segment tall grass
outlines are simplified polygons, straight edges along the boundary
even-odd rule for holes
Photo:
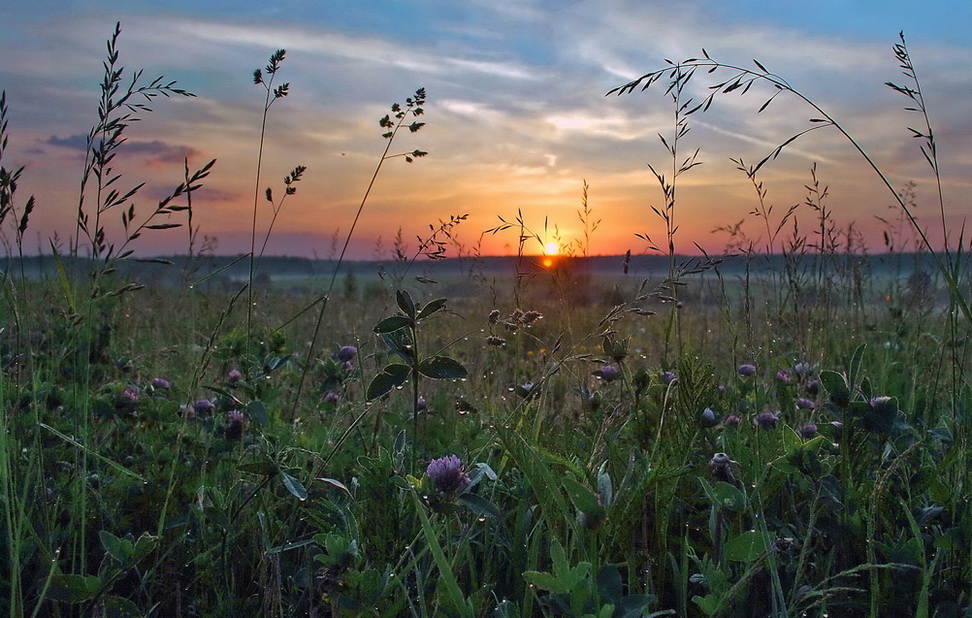
[[[614,274],[596,271],[587,244],[599,221],[584,189],[579,213],[585,243],[547,270],[534,265],[527,249],[551,233],[530,231],[522,212],[490,231],[519,233],[521,249],[515,272],[479,287],[481,296],[445,298],[430,278],[407,279],[412,261],[445,256],[464,214],[438,222],[418,244],[387,282],[371,288],[378,302],[363,303],[353,287],[332,303],[337,270],[319,291],[263,290],[269,310],[252,311],[258,249],[254,224],[247,286],[228,291],[147,287],[117,269],[142,232],[186,219],[193,253],[192,196],[213,164],[191,174],[158,207],[139,217],[126,201],[138,192],[109,169],[129,112],[103,107],[84,169],[81,205],[98,204],[79,216],[73,254],[86,241],[93,261],[57,254],[47,278],[30,280],[21,254],[7,261],[0,349],[1,614],[6,615],[195,615],[961,616],[972,606],[972,515],[968,502],[969,323],[956,319],[968,265],[956,247],[928,259],[946,270],[878,273],[853,233],[834,224],[826,184],[811,167],[803,212],[815,223],[802,229],[794,209],[779,213],[757,175],[764,164],[737,163],[756,191],[754,212],[766,230],[763,239],[746,239],[741,226],[725,224],[742,256],[683,261],[676,251],[677,178],[698,164],[681,146],[694,107],[683,90],[697,68],[737,71],[719,92],[763,80],[796,94],[776,75],[721,65],[705,56],[644,77],[649,84],[668,77],[675,111],[674,134],[664,139],[673,171],[654,174],[666,202],[653,211],[666,221],[665,274],[632,282],[630,254]],[[426,93],[421,89],[379,121],[386,141],[338,257],[340,262],[385,161],[424,156],[421,150],[392,153],[399,131],[418,132]],[[0,95],[0,217],[19,248],[31,209],[16,191],[24,176],[2,160],[7,134],[5,98]],[[120,82],[116,30],[108,47],[104,96]],[[121,240],[108,238],[104,218],[123,211]],[[274,218],[304,168],[287,175],[282,200],[271,200]],[[938,170],[931,130],[921,131],[930,163]],[[916,299],[915,306],[886,300],[889,289]],[[71,271],[91,267],[96,271],[86,283]],[[902,39],[895,58],[911,67]],[[904,94],[920,100],[918,82]]]

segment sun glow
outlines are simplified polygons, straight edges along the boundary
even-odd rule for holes
[[[560,251],[559,245],[556,242],[552,241],[545,244],[545,254],[550,256],[557,255]]]

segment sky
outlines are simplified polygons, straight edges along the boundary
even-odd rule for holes
[[[421,131],[397,135],[391,153],[425,150],[430,154],[409,164],[402,158],[385,159],[351,238],[349,258],[366,259],[390,257],[398,234],[409,253],[444,219],[469,215],[453,232],[447,255],[516,253],[518,231],[488,232],[521,214],[529,234],[524,252],[536,255],[549,241],[591,256],[652,253],[643,235],[662,243],[666,225],[655,212],[666,200],[649,165],[671,179],[672,159],[657,136],[674,136],[674,107],[661,86],[619,97],[605,93],[665,64],[707,53],[717,61],[753,68],[754,58],[836,118],[878,164],[897,191],[914,181],[914,212],[936,245],[944,240],[934,176],[907,127],[924,128],[922,116],[904,109],[910,102],[883,84],[889,80],[910,86],[890,50],[904,30],[937,137],[948,232],[953,243],[968,213],[972,174],[972,3],[956,0],[917,4],[911,0],[658,1],[654,0],[388,0],[190,1],[6,0],[0,27],[0,88],[7,96],[8,142],[0,163],[8,169],[24,166],[16,200],[37,199],[24,244],[29,252],[49,251],[52,236],[65,251],[74,235],[87,133],[96,121],[106,42],[120,21],[119,59],[126,81],[140,68],[145,84],[161,74],[197,96],[157,99],[129,130],[114,162],[123,190],[145,182],[133,201],[138,222],[183,178],[185,159],[193,169],[218,160],[204,186],[193,196],[194,224],[218,254],[249,252],[256,193],[258,249],[274,216],[262,193],[269,187],[279,200],[286,177],[298,164],[307,170],[280,208],[266,246],[266,254],[329,258],[339,252],[386,145],[378,120],[422,86],[427,92]],[[795,223],[812,244],[821,212],[805,205],[814,175],[828,193],[822,202],[839,233],[863,241],[871,254],[885,251],[885,231],[902,247],[910,236],[890,193],[847,140],[830,127],[799,138],[759,172],[768,220],[752,214],[761,205],[753,183],[733,159],[754,165],[818,114],[787,93],[757,114],[772,90],[756,85],[749,93],[718,96],[708,111],[687,117],[688,133],[679,138],[679,159],[697,150],[700,164],[677,179],[675,251],[722,253],[735,239],[765,250],[783,214],[798,206],[772,246],[780,249]],[[260,186],[255,183],[265,91],[252,76],[278,48],[287,52],[274,83],[290,83],[289,95],[274,102],[268,113]],[[140,255],[179,254],[189,250],[185,229],[149,230],[132,244]],[[700,103],[721,74],[698,73],[683,95]],[[108,240],[122,244],[121,209],[106,212]],[[7,220],[3,234],[8,247],[14,232]],[[587,225],[580,215],[587,183]],[[186,222],[182,214],[161,221]]]

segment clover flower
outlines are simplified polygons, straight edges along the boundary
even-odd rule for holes
[[[734,482],[735,478],[735,472],[739,467],[738,463],[734,461],[725,453],[720,452],[714,454],[708,465],[709,469],[713,476],[714,480],[730,483]]]
[[[813,410],[815,407],[815,402],[809,398],[796,398],[795,402],[798,409]]]
[[[444,457],[432,460],[429,464],[426,471],[436,490],[443,493],[451,493],[458,492],[468,486],[471,481],[460,458],[454,454]]]
[[[418,411],[423,411],[427,409],[428,405],[427,400],[422,396],[418,396],[416,403],[416,407]]]
[[[618,378],[619,374],[619,370],[616,366],[608,364],[601,367],[600,370],[594,372],[595,376],[607,382],[611,382]]]
[[[356,357],[357,353],[357,348],[352,345],[345,345],[340,348],[337,353],[337,360],[344,362],[350,361]]]
[[[237,369],[233,369],[228,372],[226,381],[229,385],[233,386],[239,383],[243,378],[242,373]]]
[[[215,406],[210,400],[206,399],[200,399],[193,403],[192,407],[195,412],[200,415],[207,415],[212,414],[215,410]]]
[[[737,427],[742,423],[742,419],[739,415],[735,414],[729,414],[724,418],[722,422],[725,427]]]
[[[768,431],[776,428],[779,422],[780,417],[779,413],[767,412],[762,412],[755,420],[755,424],[761,428]]]
[[[807,379],[813,374],[814,370],[813,366],[811,364],[804,362],[799,362],[794,366],[793,371],[800,379]]]
[[[665,384],[668,385],[675,381],[677,377],[675,373],[671,371],[665,371],[660,374],[661,381]]]
[[[170,388],[171,385],[169,381],[160,377],[156,377],[151,380],[151,386],[155,389],[163,390]]]
[[[230,440],[238,440],[242,438],[244,430],[244,418],[243,413],[239,410],[229,410],[226,415],[227,425],[225,432],[225,437]]]
[[[323,402],[326,404],[337,404],[340,400],[340,394],[334,391],[327,391],[323,396]]]
[[[709,407],[706,407],[700,416],[700,422],[703,428],[711,428],[715,426],[719,423],[719,416],[716,411]]]
[[[800,427],[799,432],[800,436],[804,439],[807,440],[811,439],[816,436],[817,432],[817,426],[811,423],[807,423]]]
[[[737,373],[741,376],[746,377],[750,377],[756,374],[756,366],[753,364],[747,364],[749,363],[740,365],[737,369]]]
[[[776,377],[781,384],[785,386],[791,384],[791,377],[788,371],[782,369],[777,372]]]

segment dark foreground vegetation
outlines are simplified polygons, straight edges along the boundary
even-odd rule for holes
[[[665,273],[642,278],[620,257],[614,276],[586,269],[584,261],[561,259],[542,269],[521,256],[504,280],[471,268],[461,275],[470,293],[451,298],[415,261],[443,257],[460,214],[434,228],[412,258],[399,251],[393,265],[363,287],[338,270],[300,291],[261,286],[257,230],[242,282],[208,289],[199,283],[218,275],[193,262],[192,196],[213,164],[200,168],[147,215],[137,213],[109,168],[137,96],[186,94],[161,80],[123,90],[114,35],[110,41],[102,103],[84,170],[76,237],[64,256],[56,242],[38,277],[28,277],[22,242],[34,204],[14,193],[21,171],[3,170],[0,199],[10,250],[0,326],[0,615],[211,616],[291,615],[434,616],[969,616],[972,605],[972,535],[968,289],[968,265],[961,250],[901,257],[894,269],[878,274],[851,235],[835,230],[821,186],[811,184],[806,210],[815,214],[820,234],[802,237],[792,215],[756,210],[780,236],[739,247],[746,257],[729,272],[718,259],[681,260],[674,255],[675,179],[659,177],[666,203],[654,210],[667,227]],[[183,285],[143,287],[120,269],[139,234],[172,225],[173,216],[187,216],[189,266],[176,266]],[[401,127],[416,133],[426,92],[419,90],[380,121],[389,146]],[[676,142],[693,107],[678,99],[689,70],[705,58],[667,69],[679,113]],[[280,50],[253,80],[267,91],[265,111],[288,90],[272,84],[285,54]],[[521,249],[534,238],[519,220],[505,221],[493,233],[519,233]],[[905,216],[892,233],[929,248]],[[121,212],[123,237],[112,242],[103,219]],[[303,167],[285,179],[285,197],[295,192]],[[81,245],[93,261],[78,260]]]

